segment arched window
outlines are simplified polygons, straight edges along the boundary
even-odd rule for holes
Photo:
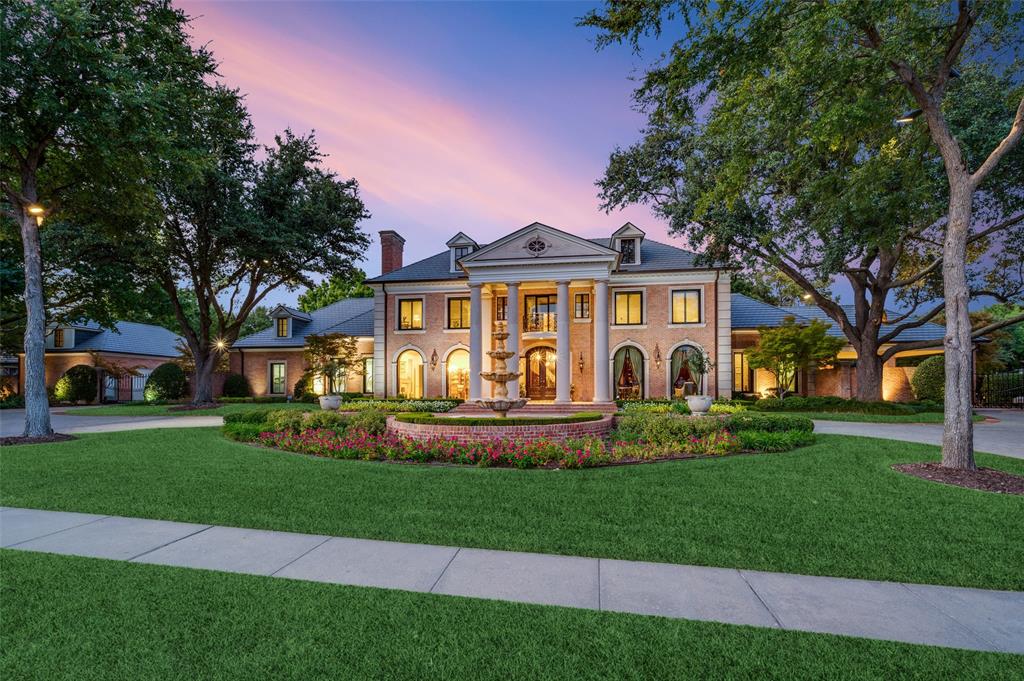
[[[423,397],[423,360],[420,354],[414,350],[406,350],[399,355],[397,360],[398,394],[409,399],[419,399]]]
[[[469,351],[462,349],[451,351],[446,360],[446,379],[447,397],[466,400],[469,392]]]
[[[682,397],[697,394],[704,394],[703,377],[694,375],[690,366],[690,354],[701,352],[698,348],[688,345],[684,345],[675,349],[671,356],[670,373],[669,377],[670,393],[672,397]]]
[[[634,346],[624,346],[615,353],[613,364],[613,379],[616,399],[642,399],[644,395],[644,359],[640,349]]]

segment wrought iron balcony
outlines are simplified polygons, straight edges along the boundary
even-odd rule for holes
[[[550,312],[544,313],[530,313],[524,314],[522,322],[522,332],[526,333],[549,332],[553,333],[557,331],[557,317],[556,313]]]

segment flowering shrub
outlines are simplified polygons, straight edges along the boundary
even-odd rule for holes
[[[259,443],[287,451],[304,453],[332,458],[391,461],[436,462],[483,466],[502,466],[525,468],[553,465],[566,468],[582,468],[608,462],[611,458],[603,442],[596,438],[555,442],[543,439],[525,442],[505,440],[482,443],[463,443],[453,439],[438,438],[422,441],[387,433],[375,434],[353,429],[343,433],[328,429],[309,429],[300,433],[266,432],[260,434]]]
[[[460,401],[450,400],[374,400],[361,399],[343,401],[340,407],[340,411],[360,411],[373,410],[388,413],[415,412],[447,412],[459,405]]]

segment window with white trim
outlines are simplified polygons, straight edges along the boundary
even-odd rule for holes
[[[701,292],[698,288],[689,290],[674,290],[671,294],[671,324],[693,324],[702,322],[701,305]]]
[[[639,291],[626,291],[622,292],[615,292],[614,297],[614,325],[641,325],[644,323],[643,314],[643,292]]]
[[[423,311],[423,299],[399,299],[398,304],[399,313],[398,328],[401,330],[420,330],[424,328]]]

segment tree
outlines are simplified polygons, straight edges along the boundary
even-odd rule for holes
[[[366,277],[365,272],[360,269],[353,269],[349,274],[334,275],[317,285],[309,288],[298,297],[298,304],[300,309],[305,312],[310,312],[321,308],[343,299],[354,298],[369,298],[374,296],[373,289],[363,283]]]
[[[778,269],[768,268],[764,269],[751,269],[738,271],[731,277],[731,292],[739,293],[771,305],[786,307],[797,305],[808,296],[804,288],[794,282]],[[816,282],[814,287],[824,292],[828,292],[828,282]]]
[[[876,389],[880,376],[881,346],[896,336],[879,332],[889,291],[905,289],[912,298],[931,291],[929,280],[940,274],[949,321],[945,340],[947,376],[944,465],[972,469],[969,368],[971,337],[986,330],[971,328],[967,319],[967,262],[984,262],[977,251],[1020,242],[1020,157],[1009,154],[1021,135],[1021,91],[1011,59],[1022,43],[1019,28],[1024,9],[1006,2],[977,3],[919,0],[896,3],[705,3],[649,0],[635,3],[609,3],[604,13],[594,12],[581,23],[602,29],[599,45],[626,40],[638,48],[641,37],[672,25],[683,32],[665,61],[647,72],[635,97],[650,117],[645,139],[621,165],[619,189],[605,201],[634,197],[663,202],[675,226],[695,222],[718,256],[739,244],[799,282],[834,320],[858,351],[858,383]],[[849,320],[837,304],[812,286],[807,271],[845,275],[854,287],[855,319]],[[921,325],[943,309],[940,304],[921,314],[890,319],[895,331]],[[913,105],[923,110],[928,126],[893,126],[893,118]],[[695,188],[679,190],[678,177],[686,177]],[[974,193],[986,178],[984,193]],[[988,281],[1002,281],[998,271]]]
[[[775,377],[780,398],[793,389],[798,372],[810,368],[823,368],[835,361],[836,355],[845,344],[842,339],[828,335],[829,324],[816,320],[807,325],[797,324],[794,316],[787,316],[779,327],[759,327],[759,340],[757,345],[746,352],[750,368],[763,368]]]
[[[180,326],[170,298],[164,290],[157,285],[155,290],[148,294],[146,307],[139,307],[127,319],[138,322],[162,326],[176,333],[180,333]],[[270,327],[273,323],[269,307],[259,304],[251,312],[239,330],[239,337],[243,337]],[[178,298],[185,316],[191,325],[198,326],[200,317],[197,299],[193,291],[187,288],[180,288],[178,292]],[[212,332],[215,338],[223,337],[222,330],[215,325]],[[211,319],[216,320],[216,312],[212,307],[206,312]],[[228,322],[233,320],[229,317]]]
[[[310,273],[349,274],[370,243],[357,224],[368,215],[359,196],[356,180],[339,178],[322,167],[323,157],[312,134],[298,137],[288,130],[263,151],[263,160],[256,160],[251,124],[237,92],[218,86],[209,86],[193,95],[201,126],[190,120],[179,121],[179,141],[186,159],[198,159],[198,163],[175,163],[156,181],[164,215],[153,228],[155,248],[150,249],[147,267],[168,297],[193,362],[193,405],[212,403],[212,376],[221,353],[238,338],[247,319],[269,293],[283,287],[289,290],[311,284]],[[191,304],[182,298],[194,297],[198,320],[188,318]],[[187,282],[189,296],[182,296],[181,281]]]
[[[215,65],[206,50],[189,47],[185,15],[161,0],[111,0],[104,2],[41,0],[6,5],[2,15],[3,55],[0,65],[0,142],[0,189],[5,200],[3,213],[18,224],[22,245],[25,316],[24,346],[25,362],[26,436],[44,436],[52,433],[44,377],[44,343],[46,323],[43,256],[39,229],[41,222],[62,219],[86,229],[102,227],[124,235],[153,208],[151,185],[147,182],[153,162],[163,157],[165,117],[181,83],[211,75]]]
[[[361,371],[360,355],[354,338],[344,334],[337,333],[307,336],[303,354],[309,376],[319,376],[323,378],[326,392],[332,394],[338,392],[338,383],[343,381],[342,376],[352,369]]]

